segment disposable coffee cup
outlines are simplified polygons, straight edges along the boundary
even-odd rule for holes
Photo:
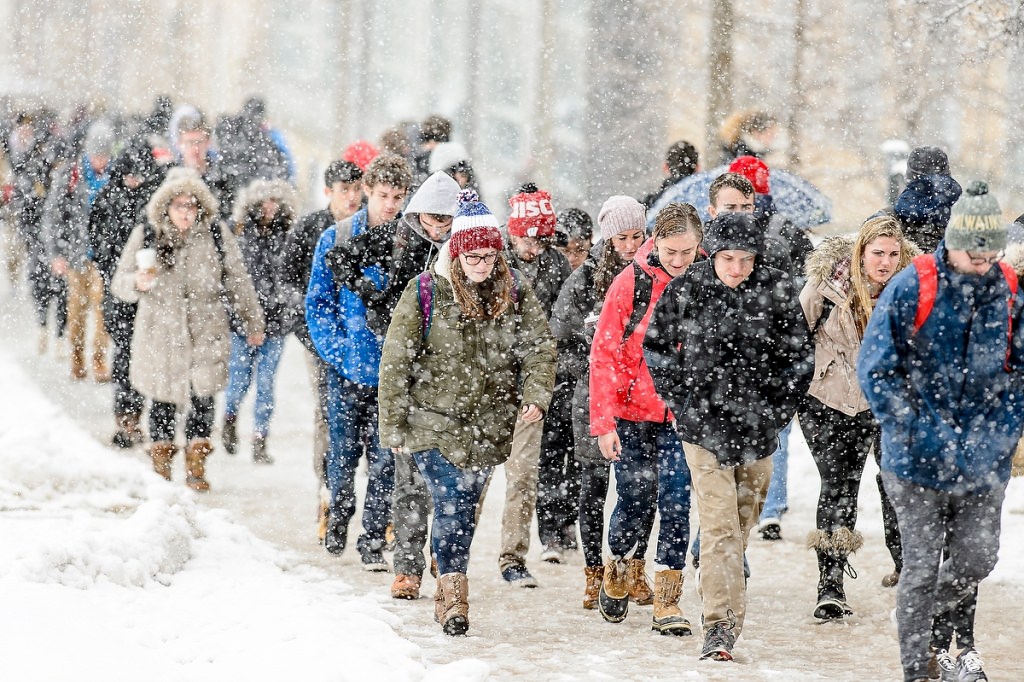
[[[136,259],[137,269],[142,272],[155,272],[156,268],[156,250],[152,248],[145,248],[137,251],[136,254]]]

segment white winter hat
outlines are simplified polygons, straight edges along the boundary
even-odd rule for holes
[[[428,177],[410,199],[404,211],[407,214],[419,214],[423,213],[450,216],[454,216],[458,209],[458,196],[461,189],[459,185],[453,178],[443,171],[437,171]]]
[[[431,173],[438,171],[443,171],[463,161],[469,162],[469,155],[466,149],[462,144],[455,142],[439,143],[431,152],[429,160],[429,169]]]

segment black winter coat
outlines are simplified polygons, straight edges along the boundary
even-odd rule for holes
[[[432,241],[418,230],[415,217],[402,217],[370,229],[334,247],[327,252],[325,260],[339,286],[345,286],[358,295],[367,308],[367,326],[380,336],[385,336],[395,308],[409,281],[428,269],[434,261],[442,244]],[[364,268],[377,265],[385,275],[385,287],[379,290],[371,279],[363,275]]]
[[[813,348],[793,280],[777,269],[756,264],[750,277],[733,290],[716,276],[712,259],[696,263],[669,284],[655,308],[644,343],[645,356],[655,387],[676,416],[678,432],[683,441],[697,444],[714,453],[722,466],[736,466],[770,456],[778,446],[778,434],[794,416],[799,399],[806,393],[813,373]]]
[[[305,288],[299,289],[287,278],[283,257],[288,228],[275,218],[268,226],[261,226],[256,220],[246,220],[238,239],[243,261],[253,282],[259,303],[263,310],[266,323],[266,335],[273,337],[285,336],[297,327],[299,318],[296,313],[305,297]],[[245,324],[237,316],[232,315],[232,329],[237,333],[244,334]]]
[[[329,209],[325,209],[303,216],[289,232],[285,242],[283,258],[283,279],[291,286],[301,292],[306,292],[310,278],[313,258],[317,244],[323,232],[336,222]],[[305,321],[305,299],[292,302],[295,307],[293,315],[297,318],[293,330],[305,347],[316,356],[317,352],[310,337],[308,328]]]

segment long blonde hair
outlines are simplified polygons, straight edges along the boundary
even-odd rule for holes
[[[460,259],[456,257],[452,259],[450,273],[455,301],[459,306],[464,317],[476,320],[497,319],[513,305],[512,294],[514,279],[503,253],[499,251],[491,274],[485,281],[478,284],[471,281],[464,272]]]
[[[850,268],[851,287],[847,305],[849,305],[859,333],[862,337],[874,306],[874,301],[871,296],[869,279],[864,272],[862,260],[867,246],[877,238],[888,237],[896,240],[900,246],[900,259],[896,269],[897,273],[909,265],[917,251],[907,239],[897,219],[889,214],[869,219],[864,223],[858,233],[853,246]]]

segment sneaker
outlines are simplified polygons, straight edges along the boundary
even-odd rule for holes
[[[338,516],[328,507],[325,534],[323,540],[324,547],[330,554],[339,555],[343,553],[346,546],[347,534],[347,523]]]
[[[777,541],[782,539],[781,534],[781,521],[777,518],[767,518],[757,525],[756,529],[763,541]]]
[[[981,657],[975,649],[971,648],[965,648],[956,658],[958,678],[958,682],[972,682],[987,681],[988,679],[983,669],[983,663]]]
[[[388,572],[390,568],[383,555],[382,549],[375,549],[367,546],[359,547],[363,570],[370,572]]]
[[[549,563],[560,564],[564,562],[564,558],[562,550],[560,548],[553,546],[546,546],[540,556],[541,560]]]
[[[732,653],[735,643],[735,638],[732,632],[732,626],[724,623],[716,623],[706,632],[702,650],[699,656],[699,660],[706,660],[729,661],[733,659]]]
[[[513,564],[502,570],[502,577],[509,585],[524,588],[536,588],[538,585],[537,581],[523,564]]]
[[[932,679],[939,679],[943,682],[958,682],[959,677],[957,669],[957,660],[951,655],[945,649],[933,652],[934,670],[931,664],[929,666],[929,677]],[[931,676],[936,673],[936,677]]]

